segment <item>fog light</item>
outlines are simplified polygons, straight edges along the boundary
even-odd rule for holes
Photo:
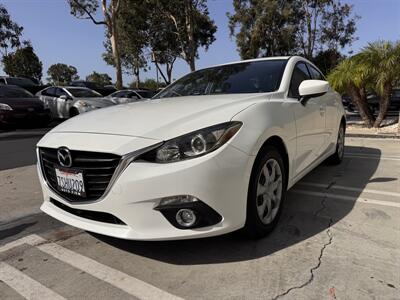
[[[183,227],[189,227],[193,226],[196,222],[196,216],[194,211],[190,209],[180,209],[176,214],[176,219],[177,223]]]

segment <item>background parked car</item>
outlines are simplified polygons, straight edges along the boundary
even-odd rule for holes
[[[0,85],[0,128],[2,125],[19,124],[24,125],[30,123],[45,126],[49,124],[51,120],[51,114],[49,109],[43,102],[28,91],[20,87],[12,85]]]
[[[395,88],[397,89],[393,89],[390,99],[388,108],[388,112],[398,112],[400,109],[400,88]],[[379,96],[375,93],[371,92],[367,92],[367,102],[370,109],[373,114],[377,114],[379,111],[379,100],[380,102]],[[346,111],[353,112],[358,111],[357,106],[352,102],[351,97],[347,96],[348,95],[344,95],[342,96],[342,100],[343,106],[348,110]]]
[[[142,89],[138,90],[130,89],[127,89],[123,90],[117,91],[106,97],[116,102],[119,104],[133,102],[140,100],[148,99],[153,97],[154,96],[154,92],[150,90],[146,90]]]
[[[0,84],[7,85],[13,85],[18,86],[34,94],[46,87],[48,87],[45,85],[40,85],[36,83],[32,80],[28,78],[17,77],[1,76],[0,77]]]
[[[48,105],[54,118],[59,118],[63,119],[72,117],[74,116],[91,110],[110,106],[116,104],[111,101],[102,97],[102,95],[95,91],[84,87],[72,87],[52,86],[54,87],[49,87],[37,93],[37,95],[42,101]]]
[[[103,86],[97,83],[93,82],[80,80],[75,80],[77,81],[72,81],[70,84],[70,86],[82,87],[85,87],[98,92],[99,93],[104,96],[107,96],[116,91],[116,88],[111,85]]]

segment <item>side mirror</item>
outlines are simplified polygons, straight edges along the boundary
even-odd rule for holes
[[[327,81],[319,80],[305,80],[300,84],[299,89],[299,96],[300,94],[299,101],[304,105],[305,105],[309,99],[316,97],[321,96],[327,92],[328,92],[329,88],[329,84]]]

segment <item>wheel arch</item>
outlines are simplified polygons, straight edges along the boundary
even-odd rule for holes
[[[253,164],[252,171],[253,171],[255,165],[260,158],[266,148],[266,147],[271,146],[275,147],[279,152],[282,156],[283,162],[284,162],[285,172],[286,177],[289,182],[289,170],[290,166],[289,161],[289,156],[287,147],[284,141],[280,136],[276,135],[272,135],[266,139],[259,149]]]

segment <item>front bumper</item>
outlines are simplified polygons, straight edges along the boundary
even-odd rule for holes
[[[233,231],[244,226],[246,214],[247,193],[249,178],[248,166],[251,157],[232,146],[227,144],[213,152],[200,158],[180,162],[165,164],[159,164],[135,161],[127,167],[105,196],[99,200],[89,203],[74,204],[67,201],[54,192],[45,182],[38,164],[39,174],[44,196],[44,201],[40,210],[65,223],[85,230],[119,238],[138,240],[161,240],[195,238],[218,235]],[[154,209],[164,197],[176,196],[174,195],[190,195],[194,196],[202,201],[222,216],[222,221],[212,226],[184,230],[176,228],[163,216],[161,212]],[[121,220],[125,225],[107,223],[95,221],[72,214],[62,209],[50,202],[51,198],[67,206],[75,209],[109,213]]]

